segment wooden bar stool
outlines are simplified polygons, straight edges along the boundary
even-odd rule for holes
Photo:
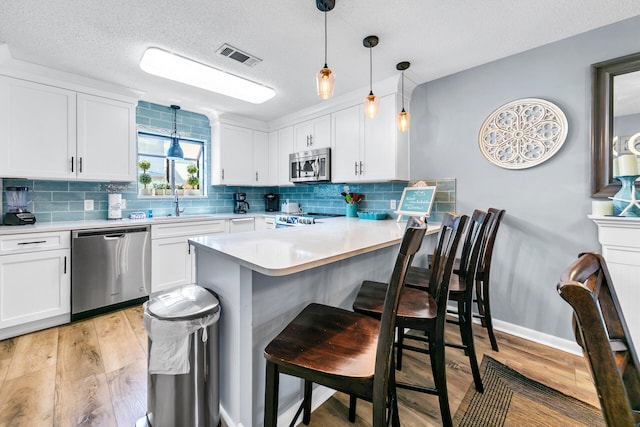
[[[396,345],[398,357],[404,348],[430,354],[434,383],[434,388],[415,384],[397,383],[397,387],[438,395],[443,425],[451,427],[452,423],[447,391],[444,346],[444,330],[449,283],[456,251],[468,217],[447,212],[443,218],[433,255],[433,260],[428,291],[405,287],[402,291],[396,322],[398,337]],[[385,283],[370,281],[364,281],[353,305],[354,311],[379,319],[383,311],[383,304],[387,290],[390,286]],[[426,335],[416,338],[428,343],[428,350],[404,344],[404,328],[422,331]],[[350,420],[355,412],[356,401],[353,394],[350,404]]]
[[[384,299],[381,320],[338,308],[314,303],[309,305],[277,336],[265,347],[266,370],[264,427],[273,427],[277,425],[279,374],[283,373],[304,379],[304,399],[291,424],[293,426],[302,411],[304,424],[310,423],[312,390],[312,382],[373,402],[373,427],[387,426],[390,422],[395,427],[400,426],[395,391],[395,365],[393,359],[393,339],[400,294],[408,268],[425,235],[426,227],[406,229]]]
[[[488,226],[492,218],[492,214],[477,210],[473,211],[463,244],[458,268],[454,270],[449,282],[449,294],[448,301],[455,301],[457,305],[457,311],[447,310],[448,315],[455,312],[457,319],[446,318],[448,323],[458,324],[460,331],[461,344],[446,342],[447,346],[462,349],[468,357],[476,390],[480,392],[484,390],[479,370],[475,349],[472,326],[472,310],[474,282],[479,264],[479,260],[484,242],[487,238]],[[429,290],[429,269],[411,267],[404,284],[410,288]],[[399,353],[397,357],[397,368],[401,369],[402,356],[399,348]]]
[[[486,327],[493,351],[499,351],[497,341],[494,333],[492,320],[490,300],[490,276],[491,264],[495,242],[498,230],[506,210],[501,210],[493,208],[489,208],[487,212],[491,215],[491,222],[488,224],[484,238],[474,283],[475,291],[475,298],[473,301],[477,307],[477,312],[472,312],[472,317],[480,319],[481,326]],[[412,266],[409,271],[407,281],[407,286],[419,286],[420,281],[425,281],[428,277],[428,268]],[[454,263],[454,274],[457,274],[460,269],[460,259],[456,259]],[[448,314],[458,315],[458,310],[448,310]],[[452,284],[452,292],[456,286]]]
[[[584,253],[561,274],[561,281],[557,286],[557,290],[561,297],[570,304],[574,311],[573,324],[576,340],[583,350],[584,357],[589,365],[607,425],[611,427],[634,427],[640,424],[640,367],[635,349],[604,259],[601,255],[594,253]]]

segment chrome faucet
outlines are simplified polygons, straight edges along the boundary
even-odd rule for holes
[[[179,217],[182,212],[184,212],[184,208],[182,209],[180,209],[179,204],[179,200],[178,189],[175,189],[174,192],[174,196],[175,212],[175,216],[178,217]]]

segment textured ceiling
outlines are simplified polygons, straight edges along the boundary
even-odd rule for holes
[[[322,102],[315,94],[315,74],[323,64],[323,14],[316,9],[315,0],[281,0],[268,2],[255,0],[102,0],[0,0],[0,41],[6,42],[13,58],[139,90],[141,99],[168,104],[174,103],[199,112],[228,112],[267,121]],[[372,33],[380,37],[380,43],[373,51],[373,81],[396,75],[395,64],[406,59],[412,64],[406,75],[417,83],[428,81],[640,14],[640,1],[636,0],[436,0],[336,0],[336,8],[328,14],[328,65],[337,73],[335,97],[368,86],[369,54],[361,40]],[[152,45],[275,88],[277,96],[261,105],[254,105],[148,75],[138,68],[144,50]],[[261,63],[251,68],[214,53],[224,42],[263,59]]]

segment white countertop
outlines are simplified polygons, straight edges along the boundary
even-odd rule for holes
[[[406,222],[398,223],[394,220],[365,220],[357,218],[340,217],[324,219],[314,225],[290,227],[246,233],[228,234],[193,238],[189,241],[203,249],[213,251],[259,273],[271,276],[282,276],[302,271],[400,243],[403,235]],[[427,234],[437,233],[440,228],[440,224],[429,224]]]
[[[167,224],[181,222],[232,219],[265,216],[270,216],[274,217],[278,212],[258,212],[254,213],[239,214],[229,213],[183,215],[179,217],[167,217],[167,216],[133,220],[129,219],[111,220],[96,220],[76,221],[50,222],[36,223],[32,225],[9,226],[3,225],[0,226],[0,235],[45,232],[78,230],[85,229],[102,228],[125,227],[141,225]]]

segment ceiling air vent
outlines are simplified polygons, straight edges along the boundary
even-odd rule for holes
[[[223,44],[216,52],[222,55],[235,60],[244,64],[251,67],[262,61],[262,60],[254,56],[233,47],[227,44]]]

